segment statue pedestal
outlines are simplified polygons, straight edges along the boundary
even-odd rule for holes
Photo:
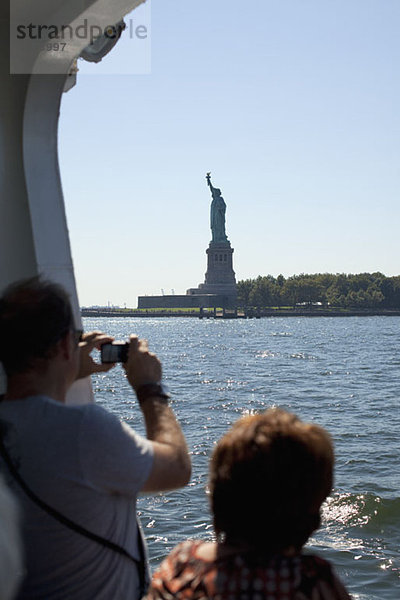
[[[225,242],[210,242],[209,246],[206,251],[207,257],[207,270],[204,283],[199,284],[198,288],[191,289],[187,290],[187,294],[191,295],[198,294],[215,294],[226,297],[226,306],[235,306],[237,295],[235,274],[233,268],[233,254],[234,250],[231,246],[229,241]]]
[[[233,255],[234,249],[230,247],[230,242],[223,243],[211,242],[206,252],[208,258],[207,267],[207,271],[205,275],[205,282],[198,287],[203,288],[211,286],[228,286],[232,287],[236,290],[236,283],[235,274],[233,270]]]

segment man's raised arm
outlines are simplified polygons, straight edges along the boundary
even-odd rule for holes
[[[180,426],[172,410],[168,404],[168,398],[164,394],[161,384],[162,374],[161,364],[156,355],[149,352],[147,342],[139,339],[135,336],[131,336],[128,360],[124,365],[128,380],[135,391],[145,420],[147,437],[152,443],[154,451],[153,467],[141,491],[159,491],[181,487],[188,483],[191,473],[191,463],[185,439]]]

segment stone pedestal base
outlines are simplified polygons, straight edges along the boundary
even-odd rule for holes
[[[229,241],[220,243],[210,242],[208,249],[206,250],[207,258],[207,270],[204,283],[199,284],[198,288],[194,288],[187,290],[187,295],[206,294],[217,294],[226,297],[227,301],[227,306],[235,306],[237,294],[235,274],[233,270],[233,254],[234,250]]]

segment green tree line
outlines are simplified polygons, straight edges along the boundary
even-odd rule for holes
[[[239,306],[257,307],[261,308],[270,307],[295,306],[301,304],[306,304],[310,306],[320,303],[325,307],[352,308],[375,308],[400,310],[400,276],[387,277],[379,272],[374,273],[346,274],[330,274],[326,273],[294,275],[286,279],[282,274],[275,278],[270,275],[239,281],[237,285]]]

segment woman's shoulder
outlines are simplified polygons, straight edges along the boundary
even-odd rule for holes
[[[350,596],[339,578],[336,574],[332,564],[328,561],[317,555],[305,553],[301,555],[301,560],[302,582],[300,591],[312,590],[318,590],[319,595],[317,597],[325,600],[351,600]]]
[[[193,583],[197,580],[202,580],[202,575],[205,569],[207,561],[203,561],[197,554],[198,549],[205,544],[200,540],[186,540],[177,545],[164,560],[157,571],[153,575],[152,582],[147,599],[151,600],[163,598],[167,598],[171,596],[178,598],[183,594],[185,598],[194,598],[196,594],[194,589],[192,589]]]
[[[164,560],[160,568],[164,570],[169,568],[172,571],[179,571],[187,565],[204,561],[201,550],[209,544],[201,540],[188,539],[178,544]]]
[[[301,553],[300,558],[303,573],[311,577],[317,578],[318,577],[324,577],[328,578],[332,577],[334,573],[332,563],[316,554],[308,553]]]

